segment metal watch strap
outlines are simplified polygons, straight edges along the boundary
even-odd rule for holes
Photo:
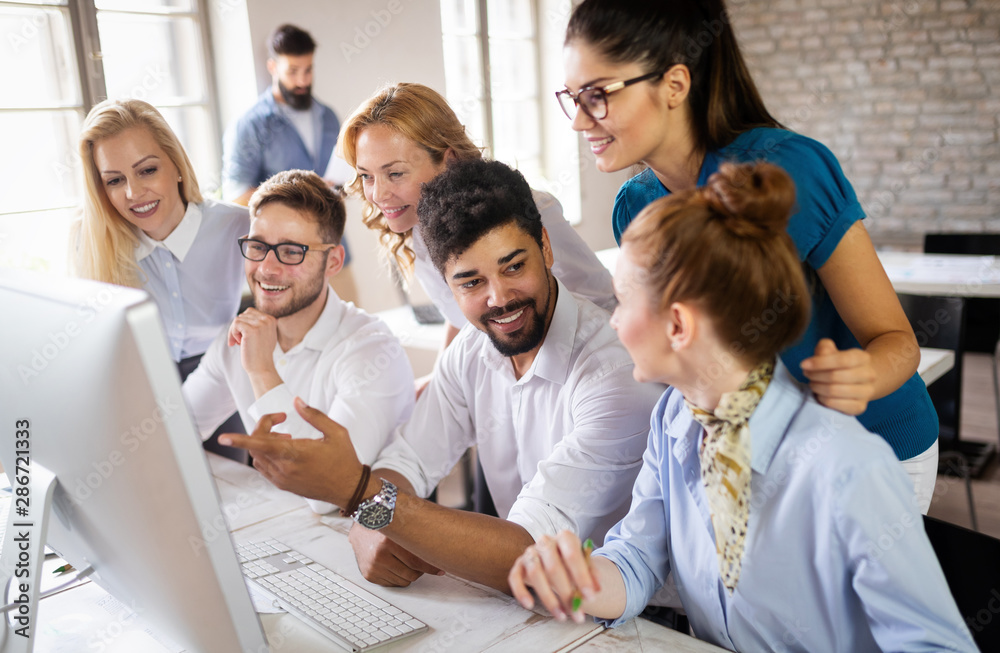
[[[376,495],[362,502],[352,516],[353,520],[370,530],[378,530],[388,525],[392,520],[396,503],[397,489],[395,485],[385,479],[381,479],[382,487]]]

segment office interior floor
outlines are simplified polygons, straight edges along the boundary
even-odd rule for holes
[[[998,427],[991,369],[992,356],[988,354],[970,353],[964,358],[961,438],[965,440],[978,440],[998,443]],[[984,471],[981,478],[972,480],[973,499],[976,509],[980,532],[1000,538],[1000,464],[995,456]],[[971,527],[969,508],[963,481],[957,478],[939,475],[929,514],[937,518],[966,527]],[[464,500],[463,466],[461,462],[447,479],[439,485],[438,500],[442,504],[455,507],[461,506]]]

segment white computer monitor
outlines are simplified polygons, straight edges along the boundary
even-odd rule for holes
[[[46,542],[78,569],[93,567],[92,579],[162,633],[190,651],[260,653],[268,650],[263,630],[253,608],[231,540],[225,527],[218,494],[197,434],[183,401],[178,371],[170,357],[156,304],[142,291],[82,280],[68,280],[19,271],[0,270],[0,459],[13,480],[18,460],[15,421],[28,420],[31,463],[51,471],[56,478]]]

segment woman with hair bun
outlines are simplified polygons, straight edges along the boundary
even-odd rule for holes
[[[676,0],[668,3],[643,0],[586,0],[571,14],[565,41],[566,89],[556,93],[575,130],[584,133],[600,171],[612,172],[642,163],[646,169],[622,185],[615,202],[613,223],[616,239],[647,204],[658,198],[704,185],[722,162],[770,161],[789,172],[797,190],[797,205],[787,228],[810,280],[812,319],[802,337],[781,352],[782,360],[797,379],[809,383],[821,404],[857,417],[865,427],[886,439],[913,479],[923,513],[929,506],[936,477],[938,418],[922,380],[916,373],[920,355],[917,341],[861,221],[865,213],[834,155],[821,143],[784,129],[765,107],[742,56],[723,0]],[[764,335],[778,309],[769,307],[740,326],[749,334]]]
[[[976,650],[922,527],[909,480],[885,441],[867,432],[854,418],[823,406],[792,375],[778,356],[809,324],[809,304],[790,301],[767,330],[750,336],[739,327],[787,297],[806,293],[806,282],[786,223],[796,195],[791,180],[779,167],[764,163],[753,166],[723,164],[703,188],[681,191],[649,204],[625,231],[613,283],[619,303],[611,322],[635,362],[636,380],[669,384],[654,410],[650,435],[628,513],[609,533],[591,559],[573,532],[542,538],[519,557],[508,576],[513,595],[529,610],[535,603],[528,586],[555,618],[582,621],[586,612],[614,627],[638,614],[670,575],[675,582],[695,636],[734,651]],[[885,524],[901,524],[899,535],[883,547]]]

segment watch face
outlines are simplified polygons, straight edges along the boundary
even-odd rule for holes
[[[357,521],[363,526],[370,529],[379,529],[384,527],[389,524],[392,518],[393,511],[381,503],[374,503],[364,508],[358,516]]]

